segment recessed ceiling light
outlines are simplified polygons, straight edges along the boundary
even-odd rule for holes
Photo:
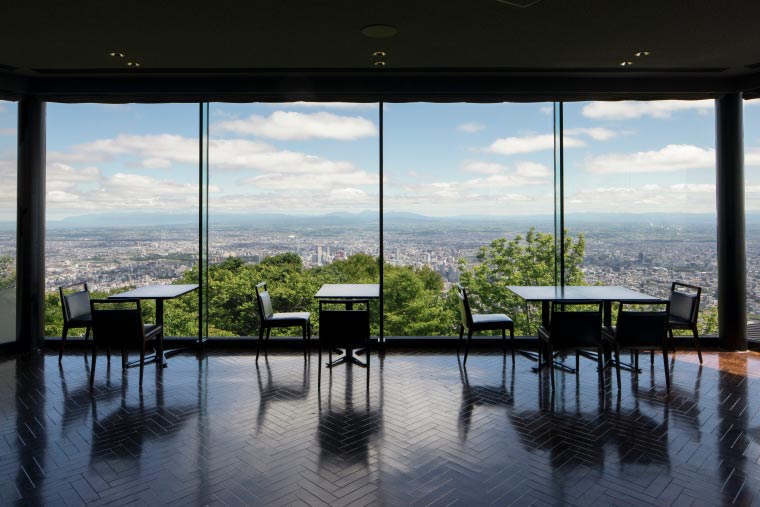
[[[365,26],[361,29],[361,33],[367,37],[380,39],[393,37],[398,34],[398,30],[395,26],[379,24]]]
[[[633,65],[633,62],[631,61],[621,61],[619,65],[623,67],[628,67]]]
[[[650,56],[651,54],[651,52],[646,50],[642,50],[635,53],[635,56],[638,57],[643,57]]]
[[[132,67],[140,67],[141,64],[139,62],[129,61],[131,62],[127,62],[127,66]]]
[[[124,58],[125,56],[126,55],[122,52],[118,51],[110,51],[109,54],[112,57]]]
[[[382,51],[376,51],[372,53],[372,56],[377,58],[384,57],[386,56],[386,52]]]
[[[387,62],[380,60],[373,62],[373,65],[379,67],[385,66]]]

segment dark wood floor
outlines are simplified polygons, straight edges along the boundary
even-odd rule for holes
[[[760,353],[706,353],[702,368],[693,353],[679,352],[674,360],[673,389],[667,394],[659,355],[652,372],[647,359],[637,382],[625,372],[620,396],[608,372],[605,394],[598,396],[595,363],[582,358],[580,376],[559,372],[555,398],[548,393],[548,377],[531,372],[532,361],[519,356],[515,368],[499,354],[471,354],[465,377],[452,351],[397,351],[373,358],[368,396],[363,368],[341,366],[323,377],[318,391],[316,355],[305,365],[299,351],[272,353],[257,366],[250,352],[213,352],[200,359],[191,354],[174,356],[163,373],[148,365],[142,396],[137,386],[137,368],[123,374],[116,358],[108,372],[105,359],[98,362],[94,392],[87,389],[88,364],[81,352],[71,351],[59,367],[54,353],[29,360],[11,359],[0,364],[0,504],[5,505],[329,505],[741,505],[760,504]]]

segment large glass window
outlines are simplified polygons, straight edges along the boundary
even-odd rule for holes
[[[554,284],[553,195],[553,159],[554,145],[552,104],[386,104],[384,111],[384,288],[385,335],[452,335],[457,333],[459,314],[452,286],[460,281],[468,290],[472,307],[479,312],[506,312],[515,319],[517,334],[535,334],[536,319],[530,326],[523,304],[506,289],[507,285]]]
[[[193,283],[197,281],[198,236],[198,106],[193,104],[136,105],[51,104],[47,112],[46,334],[54,336],[61,334],[62,316],[57,288],[86,283],[96,297],[150,284]],[[166,335],[197,336],[197,294],[167,303],[165,310],[165,331]],[[145,301],[148,314],[152,303]]]
[[[0,189],[0,343],[15,342],[16,318],[16,228],[17,190],[17,157],[16,153],[17,145],[17,106],[14,102],[0,101],[0,175],[3,183]]]
[[[564,103],[565,225],[570,234],[576,237],[584,236],[585,252],[572,251],[566,255],[566,265],[578,268],[569,281],[592,284],[621,285],[653,295],[667,297],[673,280],[702,287],[700,318],[701,333],[717,333],[717,249],[716,241],[714,100],[699,101],[603,102]]]
[[[210,104],[209,177],[209,336],[254,336],[258,334],[258,317],[255,290],[256,283],[267,282],[275,311],[318,311],[314,295],[323,283],[379,283],[379,277],[378,104],[300,103],[283,104]],[[373,333],[378,333],[377,311],[375,307]],[[318,318],[311,321],[317,334]],[[293,335],[291,328],[281,333]]]
[[[747,309],[748,319],[756,325],[750,327],[750,332],[755,336],[760,320],[760,99],[745,101],[744,114],[744,133],[745,192],[746,232],[747,280]]]

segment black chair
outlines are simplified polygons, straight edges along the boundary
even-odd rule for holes
[[[595,352],[598,368],[600,390],[604,387],[603,375],[604,367],[604,360],[602,336],[602,301],[564,301],[562,302],[552,302],[549,328],[541,326],[538,331],[538,337],[545,347],[544,358],[550,367],[551,385],[553,391],[555,386],[554,369],[554,352],[564,353],[567,349],[573,349],[576,354],[576,368],[578,364],[578,351],[584,349],[591,349]],[[542,358],[539,354],[539,363]]]
[[[465,351],[463,365],[467,361],[469,345],[473,332],[479,331],[496,330],[501,330],[502,336],[503,350],[506,354],[506,330],[510,331],[512,362],[514,366],[515,359],[514,334],[514,322],[506,314],[472,314],[466,289],[458,283],[457,288],[459,300],[460,316],[460,328],[457,352],[458,355],[465,330],[467,331],[467,340],[465,344]]]
[[[143,324],[140,299],[93,299],[90,303],[92,319],[93,340],[91,373],[90,374],[90,387],[93,386],[98,346],[101,344],[121,346],[122,356],[122,368],[127,368],[127,345],[138,345],[140,349],[140,387],[142,387],[145,358],[146,343],[152,339],[161,340],[163,331],[161,325],[147,325]],[[156,363],[161,365],[161,358],[157,358]]]
[[[695,347],[698,354],[700,365],[702,362],[702,356],[697,325],[701,291],[701,287],[678,282],[673,282],[671,287],[670,300],[670,312],[667,327],[670,339],[671,346],[675,352],[673,330],[691,330],[693,335]]]
[[[90,295],[87,283],[83,283],[83,289],[66,294],[65,291],[73,287],[59,287],[59,291],[63,316],[63,326],[59,356],[59,362],[61,362],[69,329],[78,328],[86,328],[84,340],[88,340],[91,328],[90,299]]]
[[[670,388],[670,379],[667,352],[667,326],[669,319],[669,312],[670,304],[667,300],[661,303],[651,304],[644,304],[620,303],[616,326],[603,329],[603,335],[606,340],[610,341],[614,348],[618,389],[620,389],[621,380],[620,367],[620,348],[636,351],[636,359],[633,371],[638,373],[638,351],[643,350],[650,350],[653,358],[655,348],[662,351],[666,382],[667,387]],[[649,309],[639,310],[624,309],[627,304],[629,308],[645,306]],[[657,310],[650,309],[651,307],[661,307]]]
[[[260,325],[259,330],[259,338],[257,344],[257,348],[256,361],[258,361],[261,344],[264,338],[264,333],[266,330],[266,339],[268,342],[270,335],[271,328],[301,327],[304,341],[304,359],[306,362],[311,335],[310,312],[288,312],[274,313],[271,300],[265,281],[255,286],[258,305],[258,309]]]
[[[340,300],[336,299],[319,300],[319,357],[320,367],[318,375],[318,384],[321,385],[321,364],[323,341],[328,350],[328,361],[327,366],[331,368],[341,363],[350,363],[367,368],[367,386],[369,390],[370,370],[370,352],[371,348],[369,300],[353,299]],[[333,362],[332,356],[333,348],[345,348],[345,353]],[[353,351],[357,349],[364,349],[367,363],[362,362]]]

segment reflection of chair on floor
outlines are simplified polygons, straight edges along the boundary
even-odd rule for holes
[[[319,413],[318,438],[320,449],[320,463],[338,463],[344,470],[347,464],[361,464],[365,467],[369,465],[369,447],[375,435],[381,432],[382,426],[382,386],[379,408],[374,410],[370,410],[369,391],[365,395],[365,409],[358,409],[354,408],[352,367],[346,367],[345,394],[343,408],[333,407],[332,394],[332,374],[329,381],[327,407],[323,410],[320,397]]]
[[[701,291],[700,287],[678,282],[673,282],[671,287],[670,300],[670,314],[668,322],[668,330],[672,346],[674,351],[674,341],[673,330],[689,330],[692,332],[696,350],[698,354],[699,362],[702,363],[702,357],[698,331],[698,317]]]
[[[615,351],[616,376],[619,390],[621,381],[620,368],[620,348],[637,351],[634,372],[637,373],[638,363],[638,351],[643,350],[651,350],[653,355],[655,349],[660,349],[662,353],[667,387],[670,388],[670,378],[668,366],[667,347],[667,330],[669,302],[665,301],[657,304],[646,304],[647,307],[660,307],[660,310],[637,310],[625,309],[626,304],[630,309],[643,306],[629,303],[620,303],[617,320],[617,326],[603,329],[604,338],[612,343]]]
[[[110,348],[111,343],[121,347],[122,355],[122,368],[126,368],[127,362],[127,346],[136,345],[140,350],[140,387],[142,387],[145,358],[146,343],[152,339],[162,339],[162,325],[144,325],[142,318],[140,299],[95,299],[90,301],[91,309],[93,334],[92,363],[90,375],[90,386],[93,386],[98,346],[104,344]],[[157,360],[157,365],[161,363]]]
[[[566,349],[575,349],[576,359],[576,371],[579,365],[579,350],[592,349],[596,354],[600,390],[604,389],[604,381],[603,374],[604,370],[602,342],[602,302],[583,301],[579,302],[565,301],[561,303],[552,301],[549,328],[541,326],[538,332],[539,339],[546,349],[545,358],[550,367],[551,385],[553,391],[555,387],[554,364],[554,352],[564,353]]]
[[[61,302],[63,318],[63,327],[59,355],[59,362],[61,362],[69,329],[86,328],[84,339],[87,342],[91,328],[91,318],[90,295],[87,283],[84,283],[82,289],[70,293],[66,293],[67,287],[59,286],[59,293]]]
[[[506,364],[503,362],[501,374],[501,383],[497,385],[480,385],[474,386],[470,384],[469,378],[466,366],[460,363],[460,379],[462,383],[462,399],[460,407],[458,423],[461,440],[466,441],[471,425],[473,413],[477,406],[496,407],[510,407],[514,405],[514,394],[515,371],[512,367],[510,388],[507,390],[506,381]]]
[[[515,362],[514,331],[514,322],[506,315],[501,313],[497,314],[474,314],[472,313],[466,289],[457,283],[460,313],[460,328],[457,355],[465,332],[467,330],[467,339],[465,343],[465,351],[463,365],[467,361],[469,345],[473,332],[495,330],[500,330],[502,335],[503,351],[506,354],[506,330],[509,330],[510,334],[512,360],[513,366]]]
[[[259,409],[257,417],[257,434],[264,423],[267,410],[272,403],[276,402],[300,400],[307,399],[310,387],[309,362],[303,363],[303,376],[301,381],[297,383],[274,383],[272,372],[268,358],[265,354],[266,377],[267,381],[265,386],[263,382],[258,362],[256,368],[258,384],[260,392]]]
[[[259,338],[257,342],[257,346],[256,361],[258,361],[260,348],[266,331],[266,340],[269,341],[270,333],[272,328],[278,328],[301,327],[304,343],[304,359],[306,362],[311,337],[310,312],[274,312],[270,295],[268,291],[266,282],[261,282],[255,286],[258,306],[259,322]]]

